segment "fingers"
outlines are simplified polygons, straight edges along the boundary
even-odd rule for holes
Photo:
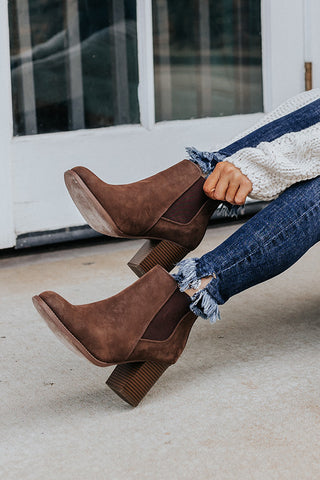
[[[204,193],[210,198],[215,200],[214,193],[215,189],[220,177],[220,168],[217,168],[218,164],[214,170],[208,177],[205,182],[203,186]]]
[[[247,196],[251,191],[252,190],[251,183],[250,181],[250,185],[243,183],[239,188],[234,198],[234,202],[237,204],[241,205],[244,204]]]
[[[229,185],[229,180],[228,176],[224,176],[224,175],[220,177],[215,188],[215,190],[213,193],[215,199],[224,200],[225,200],[226,195]]]
[[[252,189],[252,184],[248,178],[242,173],[240,169],[236,167],[232,164],[226,161],[224,161],[217,164],[212,174],[209,176],[204,184],[203,189],[206,195],[210,198],[217,200],[226,201],[233,204],[241,204],[245,203],[246,198]]]
[[[235,202],[235,200],[236,194],[239,188],[239,184],[237,183],[231,183],[233,184],[229,184],[229,187],[225,195],[225,200],[230,203],[234,204]]]

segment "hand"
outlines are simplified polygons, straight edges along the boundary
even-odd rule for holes
[[[247,196],[252,191],[252,184],[248,177],[242,173],[240,169],[236,167],[231,163],[227,161],[221,161],[223,162],[218,162],[214,170],[205,181],[203,188],[206,195],[210,198],[216,200],[226,201],[232,204],[239,205],[244,204]]]

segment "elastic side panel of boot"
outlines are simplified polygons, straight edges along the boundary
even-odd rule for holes
[[[177,289],[166,303],[160,310],[152,320],[141,338],[145,339],[161,341],[166,340],[171,334],[183,316],[189,311],[190,297],[184,293],[181,292]]]
[[[202,206],[208,199],[208,198],[203,191],[203,186],[205,179],[201,177],[179,198],[172,204],[162,217],[179,223],[188,223],[195,216]]]

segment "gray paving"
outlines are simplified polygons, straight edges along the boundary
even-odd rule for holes
[[[122,241],[107,244],[0,260],[1,303],[0,308],[1,401],[0,408],[0,478],[8,480],[105,479],[173,480],[244,479],[313,480],[320,477],[320,271],[319,267],[320,245],[315,246],[291,268],[279,276],[233,297],[221,308],[222,320],[213,326],[200,319],[196,323],[185,351],[176,365],[168,369],[139,407],[133,409],[116,396],[104,383],[112,369],[96,367],[67,349],[53,335],[32,307],[31,296],[45,289],[55,290],[74,303],[85,303],[108,297],[132,283],[136,278],[126,265],[142,241]],[[193,255],[198,256],[217,245],[238,228],[240,224],[210,229],[201,245]]]

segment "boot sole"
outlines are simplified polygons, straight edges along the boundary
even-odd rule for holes
[[[98,232],[108,236],[124,238],[128,238],[117,226],[113,220],[89,189],[77,173],[71,170],[67,170],[64,175],[65,183],[71,197],[81,214],[86,221],[92,228]]]

